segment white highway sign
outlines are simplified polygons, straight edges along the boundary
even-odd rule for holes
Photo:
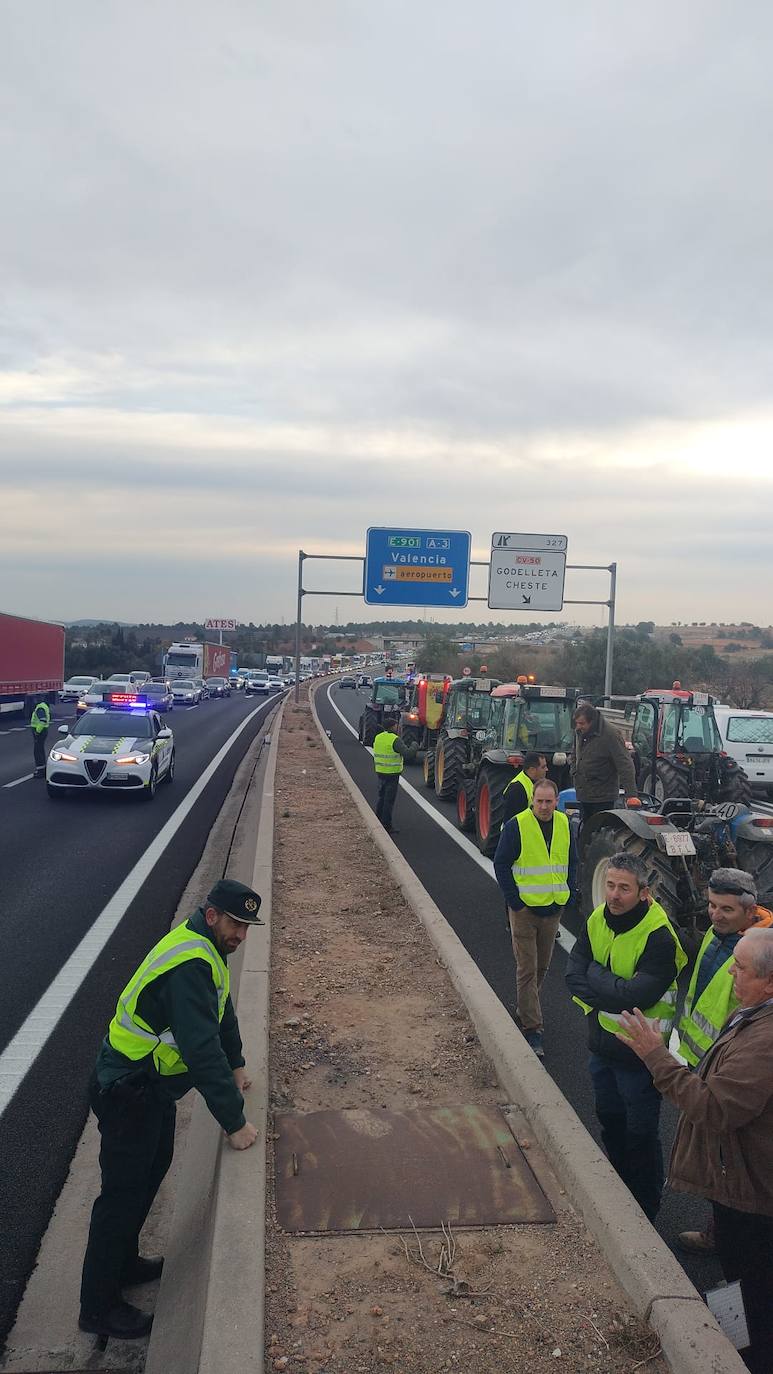
[[[533,612],[559,612],[563,607],[567,538],[559,535],[511,534],[495,533],[492,537],[492,545],[489,575],[488,607],[492,609],[506,609]]]

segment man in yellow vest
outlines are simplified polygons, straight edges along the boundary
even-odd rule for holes
[[[238,1025],[229,990],[228,956],[245,940],[250,925],[260,925],[258,894],[234,879],[221,879],[210,892],[203,907],[157,942],[124,988],[98,1057],[89,1090],[90,1104],[99,1122],[102,1187],[93,1207],[82,1276],[80,1330],[123,1340],[147,1336],[153,1318],[122,1299],[122,1288],[159,1278],[164,1260],[139,1256],[139,1234],[174,1153],[175,1101],[195,1086],[235,1150],[248,1149],[257,1139],[257,1129],[245,1119],[242,1091],[250,1086]]]
[[[534,786],[531,807],[503,825],[494,860],[495,874],[506,901],[516,969],[517,1012],[522,1032],[528,1044],[540,1058],[544,1058],[544,1024],[539,994],[550,964],[562,911],[569,899],[568,877],[570,852],[570,833],[566,814],[557,811],[558,790],[554,781],[543,779]]]
[[[374,738],[373,747],[374,766],[378,782],[378,793],[376,807],[376,815],[389,835],[398,833],[392,826],[392,813],[402,771],[404,758],[411,758],[416,752],[416,746],[406,746],[397,733],[398,716],[392,715],[384,715],[383,728]]]
[[[695,962],[679,1027],[680,1037],[679,1052],[691,1068],[695,1068],[714,1043],[738,1003],[732,972],[734,950],[742,937],[748,930],[769,928],[773,923],[773,913],[757,904],[757,888],[753,875],[740,869],[721,868],[712,872],[708,887],[708,910],[710,924]],[[679,1234],[677,1243],[684,1250],[705,1255],[715,1253],[713,1227],[710,1222],[705,1231],[685,1231]]]
[[[658,1212],[664,1180],[663,1157],[659,1135],[660,1095],[654,1086],[650,1072],[627,1045],[618,1039],[620,1014],[639,1005],[667,1045],[675,1019],[678,973],[688,962],[665,910],[649,895],[647,866],[639,857],[623,852],[610,856],[605,881],[605,902],[591,913],[569,956],[566,980],[574,1000],[588,1016],[591,1077],[602,1140],[611,1163],[651,1221]]]
[[[535,784],[547,776],[548,766],[546,756],[536,751],[528,751],[524,757],[522,767],[508,783],[504,790],[505,809],[503,823],[530,807]]]
[[[35,706],[31,714],[30,725],[33,735],[34,771],[34,778],[45,776],[46,766],[46,760],[45,745],[51,721],[51,713],[48,704],[41,700]]]

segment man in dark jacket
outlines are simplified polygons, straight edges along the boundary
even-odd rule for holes
[[[605,882],[606,902],[592,913],[569,955],[566,980],[574,999],[587,1014],[591,1073],[602,1140],[610,1161],[651,1221],[658,1212],[663,1183],[663,1163],[659,1132],[660,1097],[649,1071],[617,1036],[620,1013],[641,1004],[667,1043],[675,1015],[677,974],[687,961],[666,912],[649,895],[646,865],[638,857],[622,853],[610,857]]]
[[[631,755],[618,731],[590,703],[581,703],[574,714],[575,738],[570,762],[571,774],[584,821],[597,812],[613,806],[621,786],[627,799],[636,797],[636,778]]]
[[[257,1129],[244,1118],[242,1090],[250,1087],[236,1015],[231,1001],[227,959],[245,939],[250,925],[259,925],[260,896],[232,878],[216,882],[203,907],[157,942],[124,988],[100,1051],[90,1086],[90,1104],[97,1118],[101,1137],[100,1159],[102,1191],[94,1203],[82,1276],[79,1328],[100,1335],[130,1340],[148,1335],[153,1318],[122,1299],[122,1288],[158,1279],[164,1260],[139,1257],[138,1237],[174,1153],[175,1101],[195,1086],[235,1150],[248,1149],[257,1139]]]
[[[681,1112],[670,1162],[669,1181],[672,1188],[708,1198],[713,1206],[715,1245],[726,1281],[741,1283],[751,1344],[742,1355],[748,1368],[759,1374],[770,1374],[773,1365],[773,1069],[773,929],[749,929],[735,947],[731,969],[736,1006],[694,1073],[677,1063],[638,1008],[621,1018],[621,1030],[627,1042],[662,1092]]]

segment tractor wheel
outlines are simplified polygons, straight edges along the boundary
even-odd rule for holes
[[[424,785],[429,789],[434,789],[435,781],[435,753],[434,749],[430,748],[425,752],[422,769]]]
[[[679,908],[677,882],[671,860],[653,844],[622,826],[600,827],[592,836],[582,862],[582,892],[583,914],[587,915],[605,902],[605,880],[610,857],[621,852],[644,859],[649,871],[650,891],[672,920],[677,921]]]
[[[462,777],[462,771],[467,755],[466,745],[464,739],[451,739],[444,737],[438,742],[435,758],[435,791],[440,800],[451,800],[456,798],[457,789]]]
[[[773,904],[773,846],[763,840],[757,841],[739,839],[737,844],[738,866],[745,871],[753,875],[757,886],[759,905],[770,909]],[[762,835],[769,833],[763,830]]]
[[[512,773],[508,771],[485,765],[479,771],[476,790],[475,812],[476,841],[481,852],[488,857],[493,857],[496,850],[505,813],[504,791]]]
[[[656,778],[654,796],[658,802],[673,797],[684,797],[689,795],[689,784],[682,771],[672,765],[665,760],[658,760],[656,767]],[[639,784],[640,790],[648,793],[651,786],[651,771],[648,767]]]
[[[362,743],[368,747],[372,746],[376,736],[381,728],[377,714],[367,707],[363,715],[362,731]]]
[[[419,747],[420,739],[419,731],[410,726],[406,726],[400,732],[400,737],[402,741],[407,748]],[[416,752],[405,759],[405,763],[413,763],[418,762]]]
[[[725,772],[720,787],[719,802],[734,802],[752,807],[753,801],[751,784],[745,771],[738,767],[730,771]]]
[[[475,825],[475,780],[464,778],[457,789],[456,807],[458,828],[465,833],[473,830]]]

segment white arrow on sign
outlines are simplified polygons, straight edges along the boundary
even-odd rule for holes
[[[458,589],[454,588],[450,589],[450,595],[454,598],[456,598],[460,593]]]
[[[375,586],[374,590],[378,595],[382,595],[386,589],[380,585],[376,587]]]

